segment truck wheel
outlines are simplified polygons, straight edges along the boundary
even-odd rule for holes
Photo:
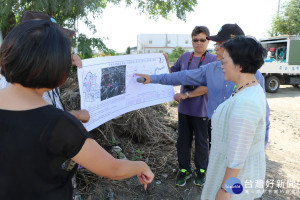
[[[299,85],[293,85],[293,87],[298,88],[299,88]]]
[[[265,88],[267,92],[272,93],[276,93],[280,86],[280,82],[278,78],[275,76],[270,76],[266,78],[265,84]]]

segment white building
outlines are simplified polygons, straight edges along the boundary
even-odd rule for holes
[[[137,37],[137,53],[141,54],[144,53],[159,53],[163,52],[172,53],[172,50],[176,47],[181,47],[187,51],[193,51],[192,43],[192,39],[190,34],[139,34]]]

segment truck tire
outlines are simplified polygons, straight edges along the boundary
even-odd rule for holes
[[[298,88],[299,88],[299,85],[293,85],[293,87]]]
[[[280,86],[280,83],[279,78],[278,78],[275,76],[270,76],[266,78],[265,83],[265,90],[269,93],[276,93],[278,90]]]

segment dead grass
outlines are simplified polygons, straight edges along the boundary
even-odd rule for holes
[[[171,119],[169,114],[170,104],[162,104],[145,108],[127,113],[117,118],[113,119],[91,131],[96,141],[116,158],[121,155],[111,150],[114,146],[118,146],[122,148],[122,152],[129,160],[142,160],[148,163],[155,174],[163,174],[164,171],[168,170],[172,171],[177,163],[176,156],[176,137],[177,122]],[[135,187],[141,187],[136,179],[130,179],[122,181],[114,181],[99,177],[84,169],[79,169],[77,175],[77,181],[79,193],[85,196],[91,195],[98,199],[104,198],[105,194],[113,194],[117,189],[119,196],[123,193],[133,197],[138,195]],[[61,95],[62,101],[65,106],[66,110],[80,109],[80,101],[77,77],[74,72],[69,78],[61,89]],[[98,187],[102,185],[104,187]]]

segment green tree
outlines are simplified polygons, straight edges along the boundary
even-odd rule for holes
[[[179,58],[178,57],[185,52],[185,50],[181,47],[178,47],[174,48],[171,55],[174,57],[175,57]]]
[[[186,51],[181,47],[177,47],[173,49],[171,54],[168,55],[169,61],[170,62],[175,62],[180,56],[180,55],[184,53]]]
[[[269,34],[272,36],[285,35],[300,35],[300,0],[290,0],[290,1],[283,4],[282,10],[273,17],[271,31],[270,29]]]
[[[186,12],[191,12],[197,4],[197,0],[65,0],[63,1],[57,0],[0,0],[0,30],[2,30],[3,37],[18,23],[23,12],[27,10],[32,10],[44,12],[55,19],[62,26],[74,29],[77,19],[82,20],[88,27],[91,30],[95,33],[96,31],[94,24],[88,19],[88,14],[92,14],[93,17],[99,17],[108,3],[119,4],[123,1],[129,6],[134,5],[142,13],[148,14],[150,18],[156,19],[161,16],[167,19],[170,13],[176,13],[176,15],[179,19],[186,20]],[[92,49],[97,49],[106,54],[114,54],[114,51],[106,47],[101,38],[89,38],[82,34],[77,37],[73,37],[73,45],[78,47],[79,54],[84,58],[92,57]]]
[[[129,46],[128,48],[127,46],[126,53],[126,54],[130,54],[130,50],[131,51]]]

